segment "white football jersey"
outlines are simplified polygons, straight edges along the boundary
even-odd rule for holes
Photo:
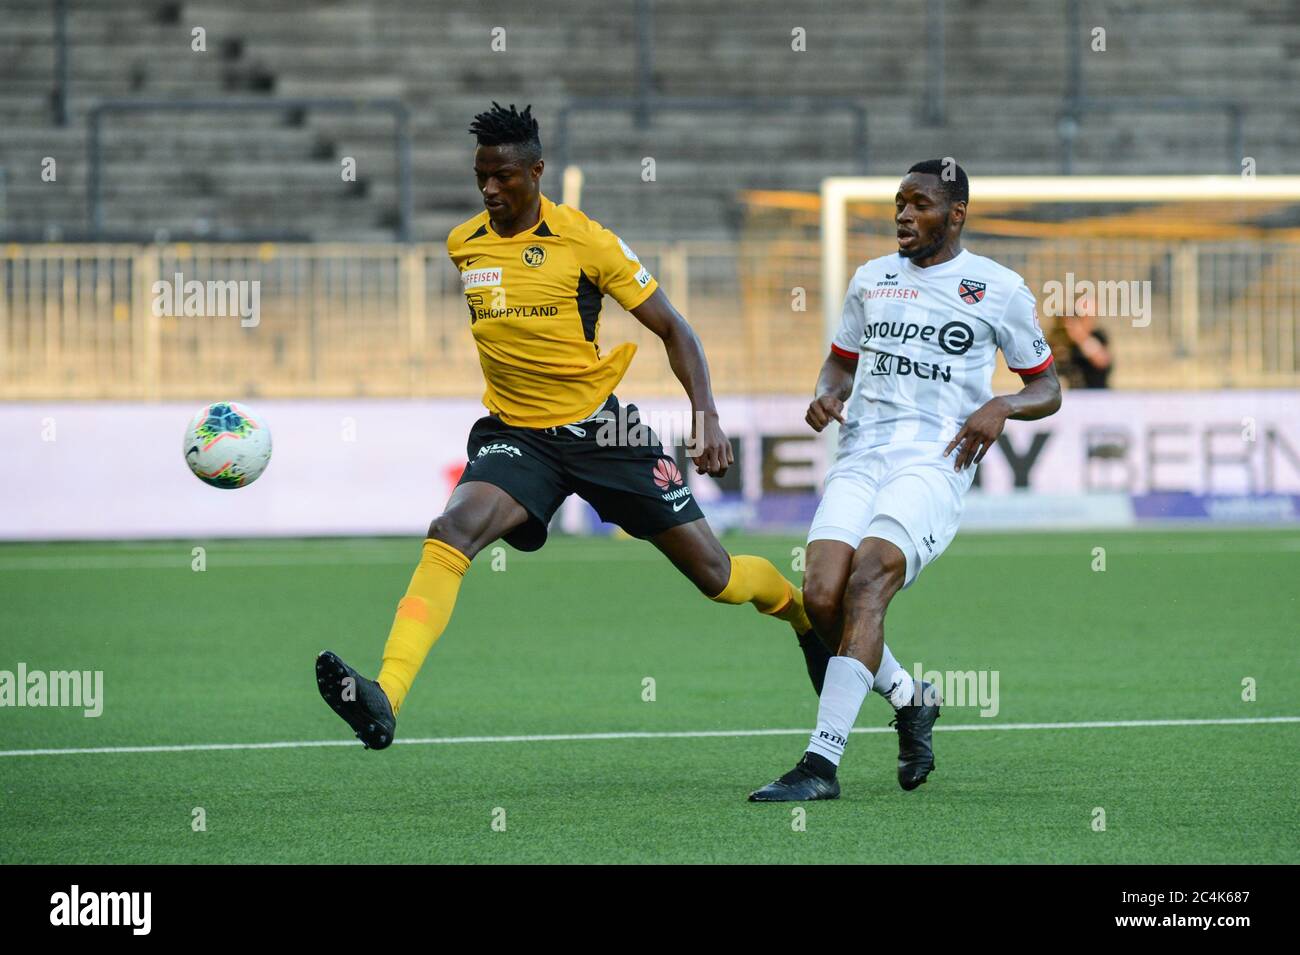
[[[1000,348],[1013,372],[1036,373],[1051,364],[1052,357],[1036,317],[1036,300],[1018,274],[987,258],[963,250],[950,261],[922,269],[897,253],[868,261],[858,269],[848,287],[841,324],[831,346],[836,354],[859,361],[839,438],[839,458],[862,449],[898,442],[929,441],[948,443],[972,413],[992,397],[991,385],[996,350]]]

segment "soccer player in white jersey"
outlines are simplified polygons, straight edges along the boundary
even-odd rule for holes
[[[912,166],[896,194],[897,253],[868,261],[856,271],[847,291],[841,324],[822,369],[805,420],[820,433],[833,418],[841,423],[837,453],[809,533],[803,600],[811,621],[833,652],[825,673],[816,726],[803,758],[792,771],[749,795],[750,801],[795,801],[838,798],[837,767],[864,698],[873,689],[893,705],[899,740],[898,781],[904,790],[916,789],[934,768],[932,732],[941,702],[930,683],[917,685],[884,643],[884,618],[891,599],[944,551],[954,537],[976,466],[1001,433],[1007,419],[1034,420],[1053,414],[1060,407],[1060,389],[1049,349],[1037,321],[1035,298],[1017,273],[961,247],[969,191],[966,173],[952,161],[929,160]],[[991,380],[998,348],[1025,385],[1013,395],[992,396]]]

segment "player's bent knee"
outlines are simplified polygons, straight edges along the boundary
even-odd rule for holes
[[[688,576],[702,594],[712,599],[720,597],[728,586],[731,576],[731,558],[724,550],[718,554],[711,554],[695,563],[688,571]]]
[[[883,610],[895,593],[902,588],[906,577],[906,559],[896,547],[882,542],[880,547],[872,546],[860,550],[846,586],[845,598],[859,605],[865,605]]]
[[[806,577],[802,589],[803,599],[805,610],[815,626],[824,628],[838,617],[843,593],[842,587],[836,587],[827,582]]]
[[[885,571],[864,569],[853,572],[847,583],[845,593],[845,603],[857,607],[883,611],[894,594],[902,587],[903,575],[900,571],[897,575]]]
[[[484,544],[476,541],[476,535],[473,529],[466,526],[459,516],[451,512],[445,512],[432,520],[426,537],[440,541],[458,550],[471,560]]]
[[[705,580],[696,582],[701,591],[707,595],[713,595],[718,594],[727,587],[731,577],[732,571],[731,556],[721,549],[719,554],[711,555],[704,570]]]

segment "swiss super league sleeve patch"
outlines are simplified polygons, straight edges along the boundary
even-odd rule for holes
[[[957,292],[961,300],[968,305],[978,304],[983,298],[987,287],[985,283],[963,278],[959,283]]]
[[[638,267],[638,271],[634,274],[633,278],[641,288],[645,288],[651,280],[651,275],[641,262],[635,252],[626,244],[622,238],[616,237],[618,244],[624,255],[630,262],[635,263]]]

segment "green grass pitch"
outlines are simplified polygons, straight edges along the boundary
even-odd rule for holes
[[[399,739],[804,728],[786,735],[424,743],[367,753],[358,745],[204,751],[10,755],[13,750],[349,740],[347,729],[316,695],[312,665],[315,652],[329,647],[373,676],[394,607],[420,551],[416,540],[0,545],[0,669],[104,670],[104,714],[93,720],[74,709],[0,708],[0,862],[126,863],[325,862],[948,862],[1222,863],[1300,861],[1300,723],[953,731],[955,725],[1300,716],[1300,534],[1294,531],[1191,532],[965,535],[892,606],[887,637],[901,663],[934,669],[999,671],[1000,713],[987,720],[974,708],[949,707],[937,726],[935,774],[913,794],[897,788],[893,732],[854,734],[841,770],[842,799],[805,805],[802,832],[792,805],[749,805],[745,794],[794,765],[816,714],[796,642],[784,624],[703,599],[648,544],[622,539],[555,539],[537,555],[505,550],[505,570],[493,571],[490,551],[474,562],[450,626],[418,680],[397,727]],[[728,536],[730,551],[763,554],[788,571],[795,538]],[[857,727],[884,729],[891,713],[874,694],[865,702]],[[195,544],[206,546],[206,571],[190,569]],[[1105,548],[1105,572],[1093,571],[1095,547]],[[1242,701],[1245,679],[1255,681],[1257,700]],[[643,701],[644,678],[654,678],[654,701]],[[201,806],[207,831],[191,828]]]

